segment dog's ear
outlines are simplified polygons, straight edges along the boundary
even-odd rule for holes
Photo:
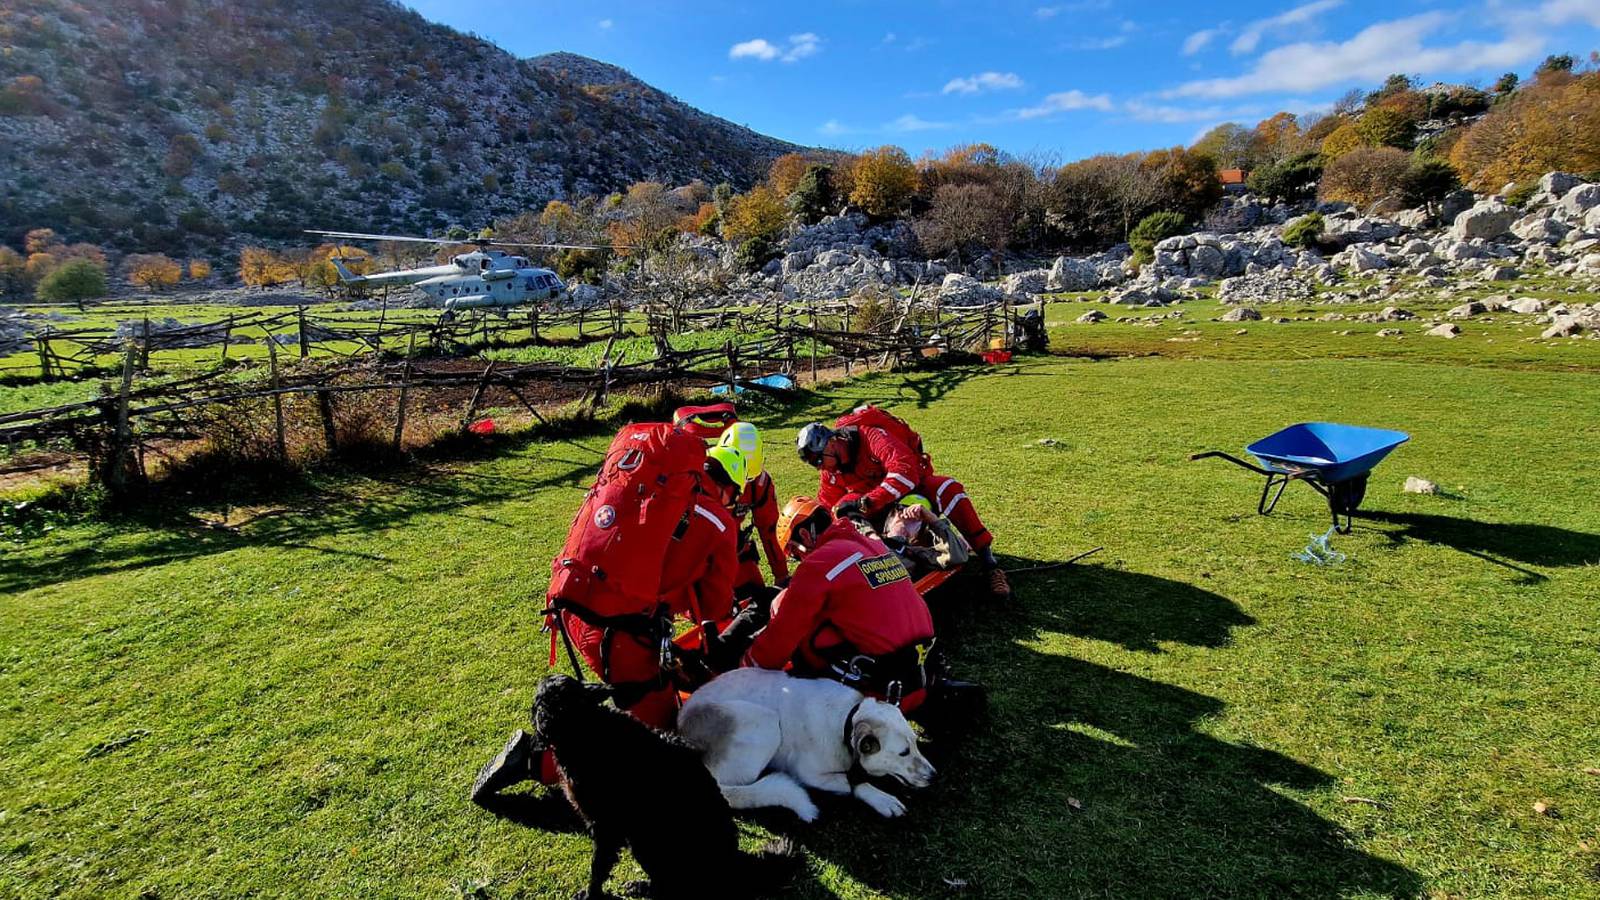
[[[878,752],[881,748],[880,740],[872,731],[869,722],[856,722],[852,734],[852,745],[859,756],[869,756]]]

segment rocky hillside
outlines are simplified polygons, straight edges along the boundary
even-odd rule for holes
[[[481,39],[438,26],[386,0],[0,0],[0,211],[0,238],[15,243],[27,227],[50,226],[73,237],[132,248],[173,250],[215,243],[232,234],[287,238],[306,226],[418,231],[457,223],[471,225],[538,206],[549,198],[614,191],[638,180],[730,182],[742,188],[761,176],[773,157],[797,148],[697,111],[613,66],[565,52],[522,61]]]

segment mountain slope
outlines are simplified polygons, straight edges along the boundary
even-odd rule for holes
[[[315,226],[419,230],[457,223],[472,225],[538,206],[550,198],[617,190],[637,180],[749,183],[793,146],[697,111],[612,66],[565,52],[522,61],[481,39],[455,32],[387,0],[0,0],[0,171],[0,237],[14,242],[24,228],[50,225],[73,237],[151,249],[213,243],[232,233],[287,238]]]

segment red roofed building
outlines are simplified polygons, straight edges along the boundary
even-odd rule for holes
[[[1242,193],[1247,190],[1246,183],[1246,172],[1242,169],[1221,169],[1218,174],[1219,180],[1228,193]]]

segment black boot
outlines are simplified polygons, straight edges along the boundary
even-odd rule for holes
[[[480,804],[506,788],[535,777],[532,767],[539,758],[532,737],[524,730],[518,729],[499,753],[481,768],[475,780],[470,796],[473,802]]]

